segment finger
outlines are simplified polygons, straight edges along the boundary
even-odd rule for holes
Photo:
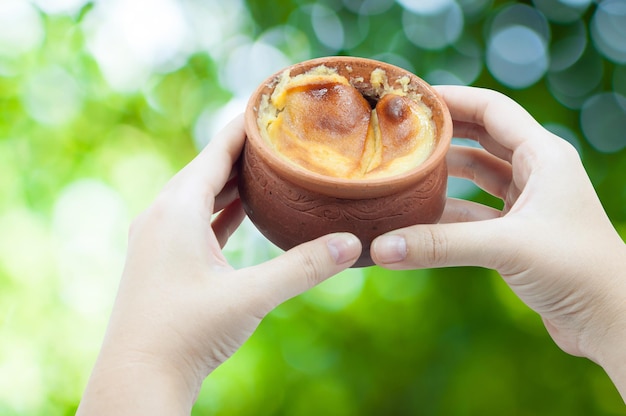
[[[512,181],[512,165],[482,149],[463,146],[452,146],[447,155],[447,162],[450,175],[457,177],[471,180],[479,187],[492,195],[504,200]]]
[[[455,122],[463,122],[483,126],[488,136],[494,139],[498,143],[508,149],[513,151],[526,141],[534,140],[535,132],[544,131],[537,121],[522,107],[513,100],[502,94],[492,90],[471,87],[455,86],[437,86],[437,90],[442,96],[448,107]]]
[[[213,211],[215,213],[220,211],[229,205],[239,197],[237,177],[232,177],[226,184],[219,194],[215,197],[215,201]]]
[[[197,156],[173,178],[171,186],[182,188],[191,195],[195,195],[204,198],[208,198],[210,203],[213,204],[213,199],[222,189],[233,172],[233,166],[239,157],[245,138],[243,117],[240,115],[225,126]]]
[[[450,223],[461,222],[482,221],[497,218],[501,216],[502,212],[494,208],[471,201],[462,200],[460,199],[448,198],[441,218],[439,223]]]
[[[254,307],[262,308],[266,313],[281,303],[309,289],[354,264],[361,253],[361,244],[358,238],[348,233],[336,233],[321,237],[315,240],[302,244],[267,262],[257,266],[253,266],[254,272],[247,275],[253,276],[250,284],[256,285]]]
[[[398,230],[382,235],[374,240],[371,247],[371,256],[375,263],[383,267],[396,270],[457,266],[477,266],[496,269],[500,268],[500,262],[508,257],[501,255],[510,244],[503,218],[498,218],[479,222],[465,222],[459,223],[418,225]]]
[[[213,221],[211,225],[216,238],[221,248],[225,246],[229,238],[240,225],[245,217],[245,213],[240,200],[238,198],[221,211]]]
[[[512,165],[482,149],[474,148],[463,146],[452,146],[447,156],[448,167],[450,175],[461,178],[468,179],[472,181],[483,190],[504,201],[504,208],[503,213],[508,212],[515,203],[520,195],[525,182],[521,181],[519,185],[513,179],[513,172]],[[468,214],[468,218],[472,218],[473,211],[467,211],[463,207],[460,215]],[[486,208],[480,212],[489,215]],[[456,220],[441,222],[458,222]]]
[[[513,151],[507,148],[493,139],[483,126],[477,124],[454,120],[454,128],[453,135],[457,138],[464,138],[473,140],[477,142],[486,150],[490,153],[499,158],[510,163],[512,159]]]
[[[232,171],[232,167],[238,159],[242,149],[245,139],[244,121],[243,115],[239,115],[222,129],[191,163],[194,172],[203,183],[208,183],[212,185],[213,195],[217,195],[220,191],[224,183],[226,183]]]

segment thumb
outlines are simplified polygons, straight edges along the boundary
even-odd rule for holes
[[[300,294],[354,264],[361,253],[361,243],[357,237],[348,233],[337,233],[327,235],[295,247],[276,258],[262,264],[252,267],[250,275],[259,291],[258,295],[270,302],[268,306],[272,308],[291,298]]]
[[[477,266],[498,269],[498,263],[502,261],[503,255],[507,244],[502,237],[508,234],[502,232],[501,218],[490,220],[460,223],[416,225],[384,234],[375,239],[371,246],[371,256],[375,263],[385,268],[401,270],[408,269],[461,266]]]

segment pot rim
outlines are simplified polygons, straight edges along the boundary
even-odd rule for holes
[[[388,63],[367,58],[346,56],[329,56],[305,61],[284,68],[271,75],[255,89],[248,101],[245,112],[246,146],[251,146],[262,160],[282,178],[311,191],[338,198],[355,199],[378,197],[395,193],[419,182],[430,175],[441,163],[445,163],[445,157],[450,147],[453,129],[451,116],[447,106],[440,94],[429,84],[421,78],[407,70]],[[279,156],[260,134],[257,121],[259,104],[262,96],[275,87],[277,78],[286,70],[301,69],[307,70],[320,65],[331,67],[344,66],[359,66],[373,69],[382,68],[388,75],[389,71],[411,77],[411,84],[417,85],[420,93],[430,102],[436,104],[437,108],[430,104],[431,109],[440,113],[442,119],[441,126],[437,126],[437,140],[431,155],[419,165],[402,173],[386,177],[369,179],[351,179],[326,176],[306,169]]]

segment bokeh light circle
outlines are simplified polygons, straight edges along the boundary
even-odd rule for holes
[[[483,52],[479,43],[470,37],[463,37],[450,48],[442,53],[442,64],[435,66],[433,70],[425,76],[429,83],[439,84],[469,85],[474,82],[482,72],[483,66]]]
[[[64,14],[73,15],[79,12],[80,10],[89,0],[34,0],[37,6],[44,12],[48,14]]]
[[[34,119],[43,124],[55,126],[62,125],[69,122],[77,116],[82,109],[83,101],[83,95],[78,83],[71,74],[61,67],[55,67],[46,68],[32,74],[29,78],[22,93],[22,101],[27,111]]]
[[[153,72],[170,72],[183,66],[190,51],[191,28],[181,5],[173,0],[110,0],[106,2],[98,2],[82,24],[87,34],[89,50],[96,60],[109,84],[116,89],[123,91],[133,91],[140,87]]]
[[[343,3],[346,8],[352,12],[361,15],[367,15],[365,16],[382,14],[391,8],[394,4],[396,0],[343,0]]]
[[[548,59],[546,46],[542,38],[533,30],[525,26],[513,25],[501,30],[490,38],[487,53],[487,64],[492,75],[504,84],[513,88],[525,88],[535,83],[543,77],[548,68]]]
[[[550,49],[550,71],[556,71],[564,70],[569,67],[579,60],[586,49],[588,44],[587,30],[585,25],[582,21],[578,21],[568,26],[563,26],[559,32],[559,37],[553,39]]]
[[[345,34],[342,22],[335,11],[323,5],[315,4],[310,8],[311,20],[312,26],[316,36],[321,43],[333,50],[340,50],[344,47]]]
[[[591,4],[592,0],[533,0],[534,5],[550,20],[559,23],[569,23],[577,21],[584,14]]]
[[[263,80],[273,73],[291,64],[290,60],[286,57],[284,53],[275,47],[260,41],[254,42],[247,41],[232,50],[226,60],[225,65],[221,68],[220,75],[223,85],[233,92],[235,96],[242,97],[248,96]]]
[[[604,153],[614,153],[623,150],[626,146],[626,97],[616,93],[610,92],[605,92],[596,95],[587,100],[584,104],[582,108],[580,117],[582,130],[586,138],[593,147],[597,150]]]
[[[27,2],[7,0],[0,1],[0,56],[6,56],[13,57],[30,51],[39,46],[43,40],[44,36],[44,30],[42,21],[36,9]]]
[[[244,112],[248,101],[248,96],[236,96],[219,108],[207,108],[199,115],[194,125],[193,132],[194,142],[198,150],[204,148],[217,134],[224,127],[237,116]]]
[[[309,39],[303,31],[291,25],[281,25],[272,28],[264,32],[258,37],[257,42],[273,46],[283,52],[292,62],[297,62],[309,59],[311,55],[311,45]]]
[[[550,43],[551,35],[551,31],[549,23],[544,15],[537,10],[529,6],[521,4],[517,4],[506,7],[499,11],[487,28],[488,32],[488,38],[494,35],[499,31],[515,25],[525,26],[534,31],[543,39],[546,44]]]
[[[123,263],[126,244],[128,217],[127,207],[121,195],[115,190],[100,180],[92,179],[79,179],[67,185],[60,193],[53,208],[52,229],[57,251],[58,272],[64,282],[59,295],[67,305],[80,314],[97,317],[103,316],[110,305],[108,299],[114,294],[117,284],[110,278],[119,274],[119,269]]]
[[[411,4],[415,7],[408,7],[403,11],[402,18],[402,24],[405,35],[413,44],[421,48],[429,50],[434,50],[441,49],[455,42],[459,38],[463,31],[464,25],[464,16],[462,10],[458,4],[450,1],[439,1],[431,3],[429,2]],[[429,3],[432,7],[429,8],[423,7]],[[422,5],[417,8],[417,4]]]
[[[602,59],[596,51],[589,44],[582,56],[573,64],[560,71],[552,71],[547,75],[548,87],[555,98],[564,105],[570,108],[579,109],[590,95],[594,93],[601,83],[604,71],[604,65]]]
[[[465,16],[468,20],[473,20],[481,17],[492,5],[494,0],[460,0],[459,3],[462,9]]]
[[[342,24],[344,36],[344,41],[342,46],[342,50],[350,50],[358,46],[363,42],[370,32],[370,17],[366,15],[347,13],[344,12],[338,15]]]
[[[412,12],[419,15],[435,15],[440,14],[444,12],[456,4],[454,0],[396,0],[404,9]]]
[[[535,9],[529,6],[517,4],[504,8],[493,19],[487,33],[487,42],[486,63],[489,70],[494,77],[503,84],[510,87],[519,89],[529,87],[541,79],[545,74],[549,66],[548,46],[551,38],[550,28],[546,18]]]
[[[604,0],[599,4],[590,24],[592,39],[598,50],[607,58],[617,63],[626,63],[626,1],[622,0]]]
[[[437,69],[432,71],[425,75],[425,80],[432,85],[466,85],[461,78],[460,78],[455,74],[449,71],[441,69]]]
[[[516,4],[504,8],[498,12],[487,29],[487,52],[486,63],[492,75],[503,84],[512,88],[525,88],[531,86],[542,78],[548,69],[549,65],[548,47],[551,37],[550,26],[544,15],[532,7],[520,4]]]

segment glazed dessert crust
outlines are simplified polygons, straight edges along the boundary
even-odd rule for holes
[[[321,65],[292,78],[287,70],[278,79],[272,93],[262,97],[258,113],[258,123],[261,135],[281,157],[306,169],[323,175],[358,180],[393,176],[418,166],[430,155],[435,144],[436,129],[430,108],[422,102],[421,96],[409,88],[409,77],[402,77],[391,85],[383,69],[374,69],[368,81],[361,78],[347,79],[332,68]]]

